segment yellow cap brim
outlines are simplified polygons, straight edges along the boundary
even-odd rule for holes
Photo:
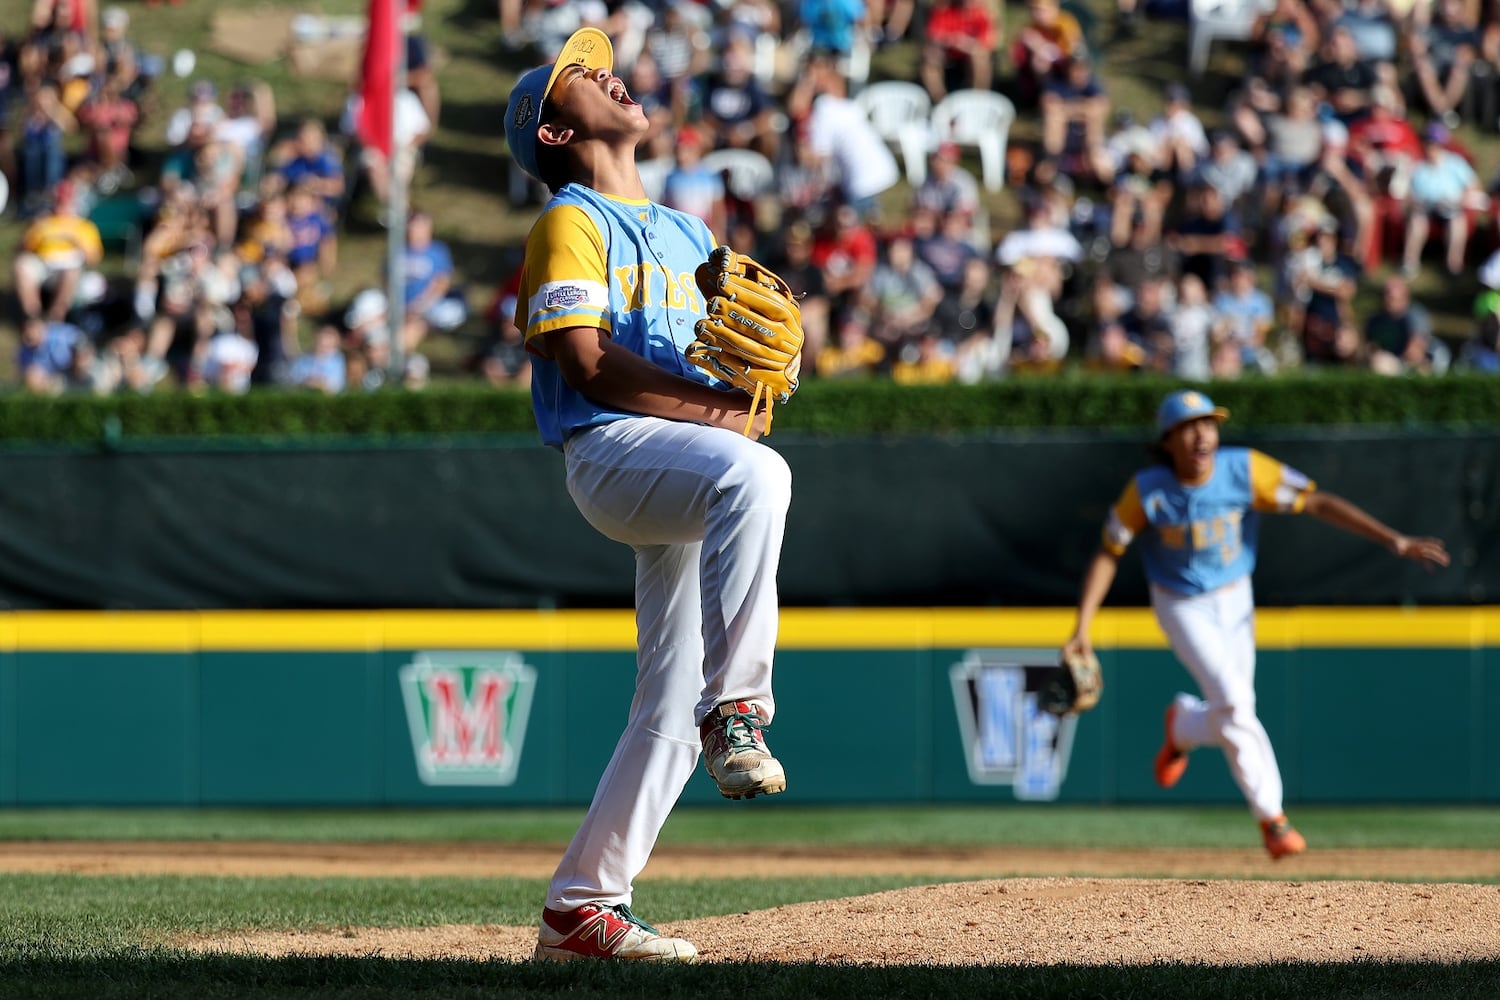
[[[1231,413],[1227,408],[1216,406],[1211,412],[1198,414],[1184,417],[1162,430],[1159,436],[1159,440],[1164,438],[1179,426],[1193,421],[1210,417],[1215,419],[1221,424],[1229,419]]]
[[[578,30],[571,35],[563,47],[554,64],[542,96],[545,101],[561,72],[574,65],[580,65],[590,69],[600,69],[613,70],[613,49],[609,38],[598,28],[586,27]]]

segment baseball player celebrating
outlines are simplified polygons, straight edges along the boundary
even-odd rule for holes
[[[1201,393],[1188,390],[1170,393],[1159,406],[1156,425],[1160,463],[1135,473],[1112,508],[1103,531],[1102,546],[1085,573],[1074,632],[1064,650],[1080,654],[1090,651],[1090,626],[1115,577],[1120,556],[1139,535],[1155,614],[1175,654],[1197,683],[1202,697],[1179,693],[1166,710],[1165,740],[1154,761],[1155,780],[1163,787],[1175,786],[1187,767],[1189,750],[1206,744],[1223,748],[1232,775],[1260,826],[1265,846],[1273,860],[1304,851],[1307,843],[1284,816],[1282,780],[1270,741],[1255,711],[1254,607],[1250,579],[1254,569],[1260,513],[1306,513],[1384,546],[1398,556],[1434,567],[1447,566],[1450,558],[1441,540],[1401,535],[1345,499],[1318,489],[1305,475],[1255,450],[1219,446],[1219,425],[1230,415]]]
[[[725,797],[746,798],[785,790],[784,768],[767,750],[762,730],[773,721],[772,660],[779,619],[776,577],[791,489],[789,468],[780,456],[757,441],[768,413],[683,358],[705,306],[693,272],[715,247],[705,223],[647,200],[635,163],[635,148],[649,126],[641,107],[612,72],[613,48],[604,33],[588,27],[571,35],[554,63],[523,74],[509,96],[505,126],[514,161],[554,192],[527,238],[516,320],[534,357],[533,403],[542,439],[565,455],[566,487],[584,518],[603,535],[634,548],[638,670],[628,720],[583,821],[550,883],[534,956],[540,959],[606,958],[693,961],[693,944],[662,935],[629,911],[634,879],[645,866],[659,832],[703,752],[708,771]]]

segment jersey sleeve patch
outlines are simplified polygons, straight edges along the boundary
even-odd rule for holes
[[[1137,482],[1132,478],[1117,501],[1111,508],[1103,530],[1102,545],[1108,551],[1117,556],[1122,555],[1139,532],[1145,528],[1148,522],[1141,502]]]
[[[528,237],[517,312],[518,325],[522,327],[528,345],[532,345],[541,334],[574,327],[610,329],[606,249],[598,225],[580,206],[556,205],[544,211]]]
[[[1250,473],[1253,509],[1263,512],[1288,513],[1300,513],[1305,507],[1308,495],[1316,490],[1316,484],[1301,472],[1258,451],[1250,451]]]

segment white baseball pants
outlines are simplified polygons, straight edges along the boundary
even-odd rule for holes
[[[790,471],[778,453],[733,431],[650,417],[626,419],[577,433],[565,445],[567,489],[585,518],[605,536],[634,547],[636,567],[637,678],[627,722],[586,815],[551,882],[547,906],[567,910],[585,903],[630,903],[634,879],[646,865],[660,830],[697,764],[700,748],[698,724],[718,705],[728,701],[756,701],[767,724],[773,716],[772,663],[778,626],[777,572],[791,490]]]
[[[1204,595],[1184,596],[1154,585],[1151,589],[1153,608],[1175,654],[1196,681],[1203,697],[1178,693],[1171,738],[1181,750],[1208,745],[1222,747],[1232,775],[1257,820],[1272,820],[1283,813],[1283,785],[1275,755],[1267,734],[1256,713],[1254,683],[1255,662],[1254,603],[1249,576]]]

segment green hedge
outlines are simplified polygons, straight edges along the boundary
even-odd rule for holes
[[[177,394],[116,398],[0,396],[0,441],[94,443],[132,438],[215,437],[391,436],[480,433],[535,433],[528,394],[456,386],[414,394],[392,392],[334,397],[267,391],[239,397]],[[1033,428],[1141,428],[1149,425],[1161,394],[1181,383],[1146,378],[1066,377],[1024,378],[978,386],[900,386],[888,381],[808,382],[790,404],[776,408],[776,429],[834,434],[870,432],[932,432]],[[1236,423],[1248,426],[1358,424],[1406,426],[1425,424],[1494,425],[1500,413],[1500,378],[1470,375],[1428,379],[1387,378],[1357,373],[1248,380],[1205,387],[1217,402],[1234,410]]]

